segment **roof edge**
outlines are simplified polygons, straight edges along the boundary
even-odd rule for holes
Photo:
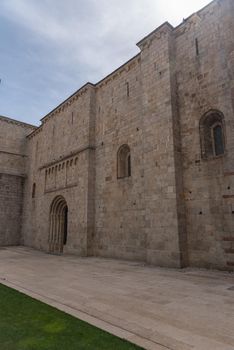
[[[85,83],[82,87],[77,90],[71,95],[68,98],[61,102],[61,103],[48,113],[41,119],[39,120],[42,122],[53,114],[55,111],[61,107],[72,98],[76,96],[75,95],[79,94],[81,92],[86,88],[90,87],[88,86],[94,87],[96,86],[92,83],[90,82],[86,82],[88,83]]]
[[[215,3],[219,1],[220,0],[213,0],[208,3],[208,4],[204,6],[200,9],[199,10],[194,12],[186,18],[174,28],[176,30],[182,26],[188,21],[195,15],[197,14],[198,15],[209,7],[213,5]]]
[[[140,52],[138,52],[138,53],[127,61],[125,62],[120,66],[113,71],[109,74],[100,80],[96,83],[95,82],[94,86],[97,87],[107,79],[108,79],[114,74],[115,74],[120,70],[130,63],[136,59],[140,56]]]
[[[37,127],[37,126],[18,120],[8,117],[0,115],[0,120],[7,122],[10,122],[15,124],[24,126],[29,128],[36,129]]]
[[[143,43],[155,34],[161,31],[164,27],[170,30],[171,31],[175,30],[174,29],[174,27],[167,21],[163,23],[158,27],[150,33],[147,35],[136,44],[139,47],[141,47]]]

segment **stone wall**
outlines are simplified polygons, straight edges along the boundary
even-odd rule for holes
[[[128,65],[121,68],[109,78],[105,79],[97,86],[96,97],[96,149],[95,216],[95,254],[103,256],[143,260],[147,259],[146,258],[145,213],[144,182],[143,149],[143,132],[141,106],[142,106],[140,61],[140,57],[136,56]],[[131,177],[117,179],[117,153],[120,147],[125,144],[130,147],[132,168]]]
[[[215,0],[205,8],[188,18],[176,29],[166,22],[139,42],[140,53],[124,65],[95,85],[88,83],[42,119],[42,125],[27,137],[27,177],[24,188],[23,225],[22,235],[24,244],[48,251],[51,216],[51,203],[60,195],[68,205],[68,237],[64,252],[82,255],[92,255],[139,260],[158,265],[175,267],[192,266],[234,269],[234,118],[234,38],[234,5],[232,0]],[[225,155],[204,160],[201,153],[199,123],[202,116],[210,110],[219,110],[224,117],[225,133]],[[131,176],[118,178],[117,151],[124,145],[129,146],[131,157]],[[24,171],[24,162],[21,157],[17,169]]]
[[[93,168],[94,164],[93,160],[94,152],[93,147],[94,132],[93,103],[95,102],[92,84],[87,84],[74,98],[71,104],[70,100],[66,106],[61,106],[53,115],[48,118],[44,118],[42,125],[33,135],[28,137],[28,147],[29,159],[27,172],[28,174],[28,179],[25,184],[24,216],[23,227],[23,231],[24,244],[30,246],[48,251],[48,242],[50,222],[50,210],[53,200],[58,196],[63,196],[68,206],[68,237],[66,246],[63,251],[81,255],[90,255],[88,243],[91,240],[87,238],[93,235],[94,217],[93,190],[90,192],[94,185],[93,175],[94,173]],[[32,195],[33,187],[35,187],[35,196]]]
[[[215,1],[201,11],[191,17],[175,30],[176,50],[176,75],[178,91],[178,103],[181,126],[181,136],[183,160],[183,173],[184,189],[183,194],[186,204],[189,263],[192,266],[220,268],[227,268],[234,264],[233,236],[234,228],[233,204],[234,194],[234,123],[233,96],[230,91],[233,80],[233,64],[230,64],[230,55],[234,49],[234,42],[233,38],[234,28],[233,20],[234,12],[233,1],[225,0],[223,1]],[[225,120],[226,152],[224,156],[207,160],[202,158],[199,130],[199,122],[202,116],[210,110],[217,110],[222,112]]]
[[[174,68],[171,61],[171,57],[173,42],[173,28],[167,23],[138,44],[141,49],[142,93],[144,98],[142,111],[143,115],[144,135],[143,133],[144,145],[144,165],[146,221],[148,225],[147,230],[147,262],[158,265],[179,267],[186,263],[181,255],[180,240],[181,231],[178,213],[178,204],[177,197],[178,187],[177,178],[175,132],[176,134],[175,124],[177,117],[174,105],[173,86],[171,82]]]
[[[19,176],[15,175],[0,174],[0,246],[16,245],[20,244],[21,238],[21,230],[22,208],[23,188],[24,178]]]
[[[0,246],[9,245],[16,245],[21,243],[21,230],[22,216],[23,194],[23,189],[26,172],[25,166],[27,161],[26,146],[26,135],[33,131],[34,127],[27,124],[18,122],[11,119],[0,116]]]

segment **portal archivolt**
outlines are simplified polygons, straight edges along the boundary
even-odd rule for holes
[[[49,242],[49,251],[52,253],[62,253],[64,245],[66,245],[67,239],[67,229],[68,209],[67,204],[63,196],[57,196],[53,201],[51,205],[50,212],[50,219]]]

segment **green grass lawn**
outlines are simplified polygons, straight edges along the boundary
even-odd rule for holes
[[[0,350],[100,350],[139,350],[140,348],[132,344],[113,336],[108,333],[98,329],[65,313],[29,297],[5,286],[0,283]]]

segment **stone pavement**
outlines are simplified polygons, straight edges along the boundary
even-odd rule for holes
[[[147,266],[140,263],[98,258],[81,258],[67,255],[59,256],[50,255],[24,247],[0,248],[0,282],[23,292],[35,298],[43,301],[109,332],[152,350],[234,350],[234,274],[224,272],[189,269],[181,270],[165,269]]]

